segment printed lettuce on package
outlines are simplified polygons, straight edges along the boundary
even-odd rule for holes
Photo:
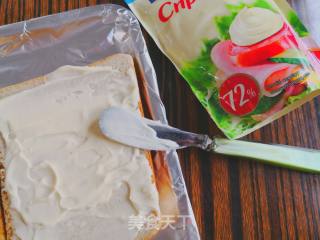
[[[320,93],[320,81],[319,77],[320,63],[317,58],[320,52],[308,32],[295,13],[284,0],[273,1],[269,0],[127,0],[128,5],[136,15],[164,53],[169,57],[186,80],[201,103],[207,110],[214,121],[227,137],[234,139],[245,135],[265,125],[291,111]]]

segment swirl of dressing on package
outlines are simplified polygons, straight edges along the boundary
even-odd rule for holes
[[[282,19],[280,15],[275,13],[268,9],[260,8],[254,7],[256,8],[245,8],[241,10],[232,23],[229,31],[231,38],[232,42],[240,46],[247,46],[252,45],[266,39],[281,30],[284,24]]]

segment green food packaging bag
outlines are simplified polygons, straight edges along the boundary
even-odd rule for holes
[[[168,56],[188,83],[201,103],[207,110],[213,120],[229,139],[235,139],[243,136],[286,114],[319,94],[320,84],[319,74],[320,70],[319,49],[296,14],[284,0],[273,1],[269,0],[127,0],[128,5],[136,15],[164,53]]]

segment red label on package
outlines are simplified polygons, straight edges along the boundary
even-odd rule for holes
[[[252,76],[245,74],[236,74],[231,76],[223,82],[220,88],[219,95],[220,103],[223,109],[227,112],[234,115],[241,116],[251,113],[258,105],[260,93],[260,89],[256,81]]]

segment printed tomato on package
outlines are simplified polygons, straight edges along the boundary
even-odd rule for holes
[[[132,0],[127,3],[165,54],[171,59],[188,83],[197,97],[221,130],[231,139],[239,138],[261,127],[282,116],[306,102],[320,93],[320,73],[319,50],[306,28],[301,22],[295,13],[284,0],[275,1],[270,0]]]

